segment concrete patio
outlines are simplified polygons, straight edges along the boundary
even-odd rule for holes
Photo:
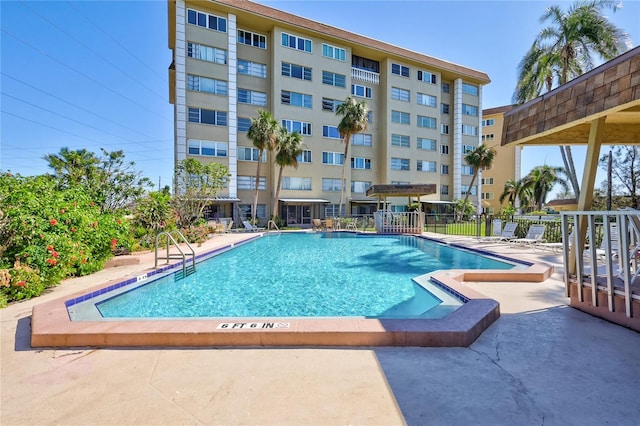
[[[29,346],[31,309],[35,304],[65,296],[100,282],[143,270],[153,264],[152,256],[143,256],[142,264],[106,269],[92,276],[69,280],[39,299],[14,304],[2,310],[0,425],[71,424],[147,425],[164,424],[241,424],[298,425],[302,424],[437,425],[526,425],[599,424],[634,425],[640,422],[638,392],[640,385],[640,334],[567,307],[561,275],[561,255],[514,248],[501,244],[480,244],[471,238],[430,236],[531,260],[544,261],[557,267],[553,277],[542,283],[470,283],[474,289],[501,303],[501,317],[469,348],[346,348],[154,349],[108,349],[34,350]],[[218,235],[201,249],[220,244],[238,235]]]

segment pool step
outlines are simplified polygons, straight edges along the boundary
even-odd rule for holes
[[[195,266],[191,264],[192,265],[187,265],[183,271],[182,269],[175,273],[174,278],[175,276],[174,281],[177,281],[182,279],[194,273],[195,273]]]

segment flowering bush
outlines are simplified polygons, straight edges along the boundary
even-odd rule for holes
[[[102,212],[82,186],[58,189],[56,180],[49,175],[31,177],[13,176],[9,174],[0,174],[0,268],[7,269],[11,277],[11,284],[0,288],[10,301],[40,295],[45,288],[58,284],[64,277],[85,275],[101,269],[117,244],[128,241],[127,223],[115,214]]]

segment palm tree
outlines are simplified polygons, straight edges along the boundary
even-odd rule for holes
[[[495,149],[482,143],[473,150],[468,152],[467,153],[464,158],[467,164],[474,168],[474,173],[469,188],[465,195],[464,202],[467,203],[471,190],[479,172],[483,168],[489,168],[492,166],[496,153]]]
[[[278,140],[276,149],[278,151],[275,158],[275,162],[280,166],[277,183],[277,187],[273,201],[273,217],[277,217],[278,213],[278,202],[281,186],[282,177],[284,168],[288,166],[292,166],[297,169],[298,165],[298,156],[303,152],[302,143],[302,136],[297,132],[289,133],[286,128],[282,128]]]
[[[88,151],[85,149],[71,150],[67,147],[63,147],[58,154],[48,154],[43,157],[48,163],[49,167],[53,169],[57,177],[66,185],[71,187],[79,185],[83,183],[88,185],[96,174],[100,161],[93,152]]]
[[[528,178],[526,177],[517,181],[514,179],[510,179],[505,182],[504,190],[499,199],[501,205],[506,199],[509,204],[515,206],[517,198],[519,199],[522,206],[527,205],[532,195],[533,182]]]
[[[518,66],[518,83],[513,96],[514,103],[523,103],[534,98],[558,85],[564,84],[594,67],[594,54],[605,60],[612,59],[630,48],[628,35],[610,22],[603,14],[604,9],[611,9],[615,12],[618,6],[618,0],[591,0],[574,3],[565,13],[558,5],[550,6],[539,20],[543,23],[550,20],[551,25],[542,30]],[[570,146],[560,146],[561,156],[575,195],[579,198],[579,185],[575,169]]]
[[[252,211],[252,220],[255,224],[259,190],[259,184],[262,159],[265,149],[271,151],[274,149],[279,132],[280,126],[270,112],[260,109],[258,112],[258,117],[251,119],[251,124],[248,130],[247,136],[253,143],[253,144],[259,151],[255,183],[255,190],[254,201]]]
[[[336,108],[336,115],[341,115],[343,116],[338,126],[341,138],[345,145],[344,158],[342,167],[341,186],[339,209],[339,215],[342,211],[342,205],[344,200],[345,180],[345,171],[346,165],[350,163],[348,154],[351,136],[367,129],[368,121],[368,109],[367,105],[364,101],[356,102],[350,95],[345,101]]]
[[[564,188],[568,187],[566,180],[559,175],[565,172],[561,167],[555,167],[546,165],[536,167],[530,172],[529,176],[533,185],[533,196],[538,210],[541,210],[547,195],[552,189],[555,184],[559,184]]]

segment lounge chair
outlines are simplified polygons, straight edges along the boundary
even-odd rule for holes
[[[515,238],[515,233],[517,229],[518,225],[516,222],[507,222],[499,235],[495,235],[484,237],[478,239],[479,242],[507,242]]]
[[[314,219],[312,220],[313,226],[313,230],[316,231],[322,230],[322,228],[323,228],[321,219]]]
[[[333,230],[334,228],[334,223],[332,219],[326,219],[325,222],[325,229],[329,230]]]
[[[510,242],[513,246],[528,246],[533,249],[535,245],[545,242],[543,237],[546,229],[546,225],[540,224],[538,225],[531,225],[525,237],[523,238],[511,239]]]
[[[248,220],[243,220],[242,222],[244,226],[245,230],[249,231],[250,232],[256,232],[265,231],[265,228],[261,227],[257,227],[252,225]]]
[[[347,223],[345,229],[348,230],[353,230],[357,231],[358,230],[357,225],[357,218],[351,218]]]

